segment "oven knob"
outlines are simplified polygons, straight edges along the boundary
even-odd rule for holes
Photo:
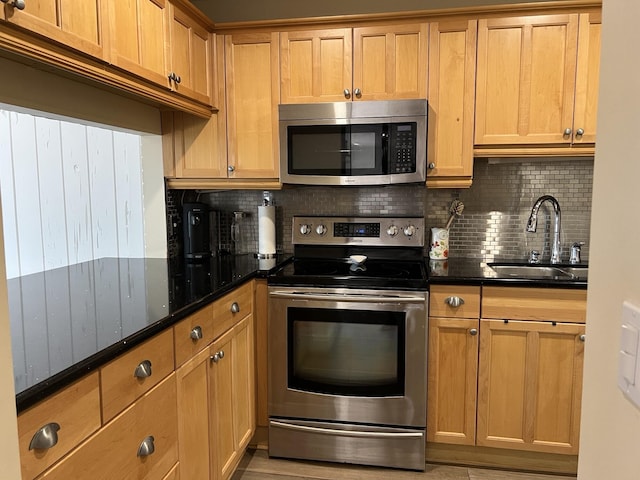
[[[300,233],[303,235],[307,235],[310,233],[311,229],[309,225],[307,224],[302,224],[300,227]]]
[[[396,236],[398,233],[398,227],[394,225],[390,225],[387,230],[387,234],[392,237]]]
[[[413,225],[409,225],[404,228],[404,235],[408,237],[412,237],[415,233],[416,231],[416,227]]]
[[[327,232],[327,228],[325,225],[321,224],[316,227],[316,233],[321,236],[325,234]]]

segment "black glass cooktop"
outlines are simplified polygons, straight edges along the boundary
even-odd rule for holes
[[[394,288],[421,289],[426,288],[427,276],[424,262],[418,261],[401,261],[370,259],[361,264],[356,264],[346,259],[295,259],[268,277],[269,284],[276,285],[311,285],[354,288]]]

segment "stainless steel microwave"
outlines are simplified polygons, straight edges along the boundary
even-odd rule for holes
[[[427,101],[423,99],[416,100],[366,101],[307,104],[288,104],[279,106],[280,162],[281,182],[291,184],[330,185],[378,185],[426,182],[427,130]]]

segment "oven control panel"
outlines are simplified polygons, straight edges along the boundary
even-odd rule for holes
[[[293,218],[292,233],[292,243],[299,245],[352,245],[375,246],[402,246],[423,247],[425,240],[424,218],[420,217],[343,217],[297,216]]]

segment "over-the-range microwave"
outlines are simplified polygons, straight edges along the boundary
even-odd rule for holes
[[[306,104],[284,104],[279,106],[280,164],[281,179],[282,183],[320,185],[380,185],[425,182],[427,159],[427,101],[423,99],[414,100],[364,101]]]

